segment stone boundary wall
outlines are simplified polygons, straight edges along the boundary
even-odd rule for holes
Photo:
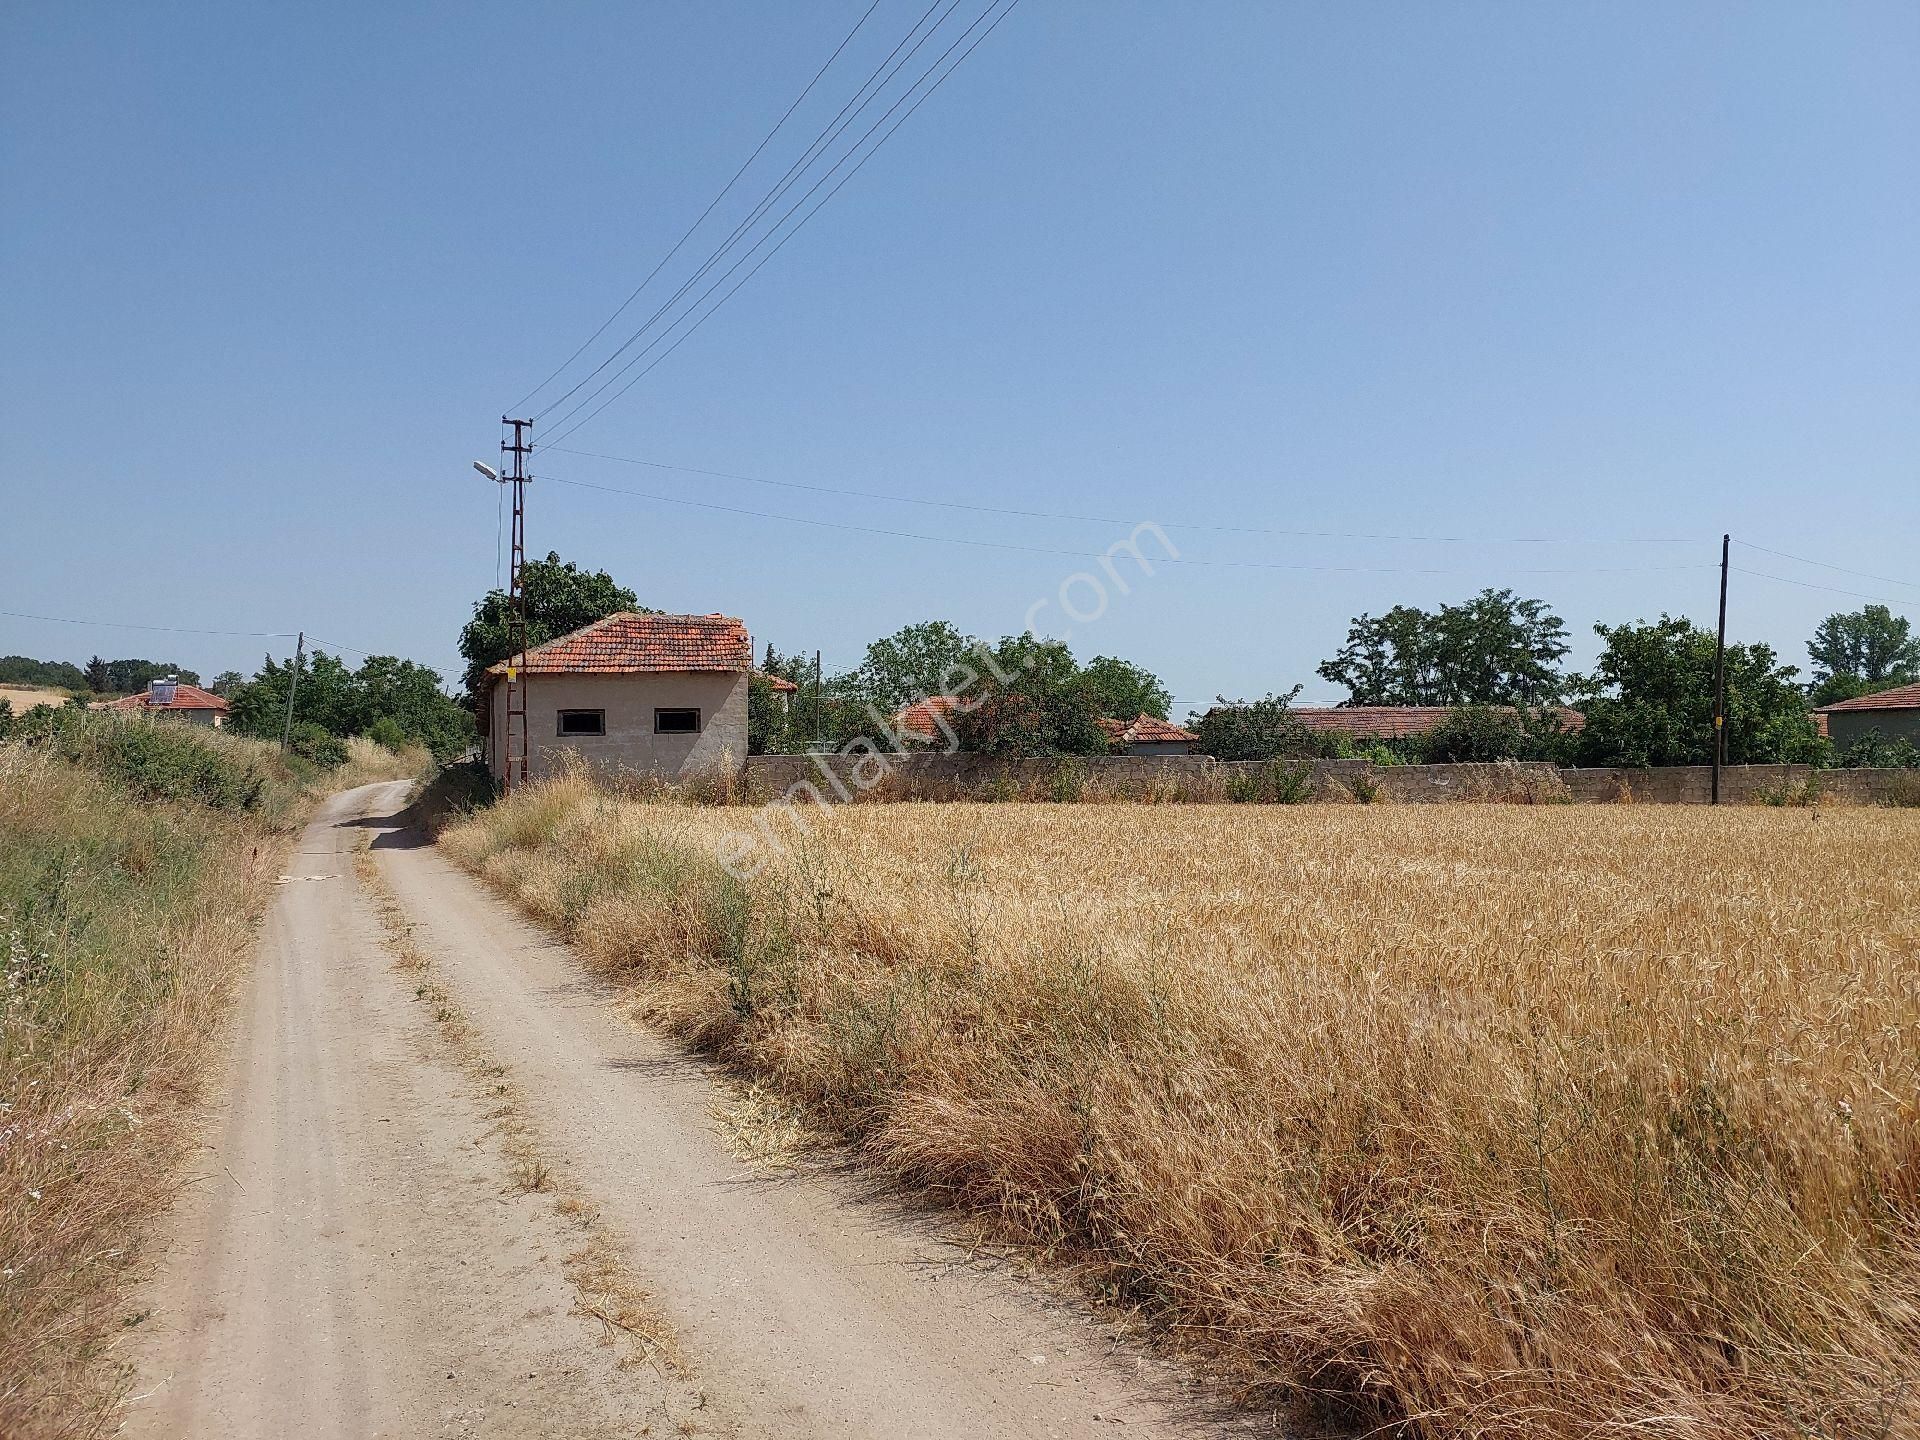
[[[1323,803],[1385,802],[1398,804],[1473,801],[1496,803],[1708,803],[1711,771],[1705,766],[1652,769],[1560,769],[1544,762],[1379,766],[1365,760],[1326,760],[1307,762],[1221,762],[1205,756],[1118,756],[1055,758],[1005,758],[967,753],[916,753],[903,755],[771,755],[751,757],[744,768],[748,795],[759,802],[783,797],[828,803],[968,800],[1214,802],[1236,799],[1298,798]],[[1803,765],[1726,766],[1722,778],[1722,799],[1728,803],[1805,803],[1812,798],[1854,804],[1920,803],[1920,770],[1815,770]]]

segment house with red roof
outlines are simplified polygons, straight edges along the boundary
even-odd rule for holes
[[[145,692],[93,704],[90,708],[124,714],[166,719],[215,728],[224,727],[231,707],[226,700],[198,686],[168,678],[152,680]]]
[[[900,741],[908,745],[918,743],[947,745],[952,743],[953,716],[964,707],[964,700],[954,696],[931,696],[906,706],[891,716],[891,729]]]
[[[1826,721],[1826,734],[1843,750],[1878,730],[1883,739],[1890,741],[1904,738],[1920,746],[1920,684],[1909,684],[1822,707],[1816,711],[1816,717]]]
[[[1166,721],[1143,713],[1130,722],[1102,718],[1098,723],[1106,734],[1113,753],[1132,755],[1183,755],[1193,753],[1199,742],[1197,734]]]
[[[650,775],[673,781],[744,763],[747,753],[749,684],[753,670],[752,643],[742,620],[722,615],[665,615],[618,612],[542,645],[488,668],[482,716],[484,753],[495,777],[504,776],[507,759],[507,676],[511,666],[525,686],[529,779],[552,775],[567,764],[583,762],[606,776]]]

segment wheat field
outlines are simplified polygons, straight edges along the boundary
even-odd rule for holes
[[[1425,1435],[1920,1435],[1920,894],[1920,815],[1910,811],[1498,806],[901,805],[809,810],[804,835],[782,820],[779,861],[744,883],[713,860],[756,812],[613,800],[574,778],[528,791],[449,830],[444,845],[622,980],[641,1011],[789,1096],[880,1166],[1069,1266],[1260,1404],[1316,1399],[1361,1422],[1408,1423]]]

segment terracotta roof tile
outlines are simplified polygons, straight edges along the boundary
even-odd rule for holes
[[[1193,732],[1153,716],[1142,714],[1127,728],[1126,737],[1130,743],[1138,742],[1157,743],[1197,741],[1198,737]]]
[[[1195,734],[1171,723],[1143,713],[1131,722],[1102,718],[1098,722],[1113,744],[1195,742],[1198,738]]]
[[[767,679],[775,693],[797,693],[799,686],[794,682],[779,676],[767,675],[762,672],[755,672],[761,674],[761,678]]]
[[[1820,708],[1819,713],[1915,709],[1920,708],[1920,682],[1857,697]]]
[[[150,691],[98,703],[94,708],[122,711],[167,710],[207,710],[226,713],[231,708],[226,700],[197,686],[180,682],[176,684],[173,702],[165,706],[153,704]]]
[[[752,666],[751,642],[742,620],[722,615],[659,615],[619,612],[527,651],[525,673],[544,674],[745,671]],[[488,675],[504,675],[508,663],[504,660],[488,667]]]
[[[892,728],[897,732],[930,741],[944,739],[937,720],[949,716],[964,703],[957,696],[932,696],[901,709],[892,718]]]

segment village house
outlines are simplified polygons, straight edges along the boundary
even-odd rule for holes
[[[1877,731],[1884,740],[1891,741],[1903,738],[1920,746],[1920,684],[1911,684],[1855,698],[1820,708],[1815,715],[1825,721],[1825,732],[1839,748],[1845,749]]]
[[[1197,734],[1166,721],[1143,713],[1130,722],[1102,718],[1098,723],[1107,736],[1113,753],[1131,755],[1184,755],[1193,753],[1199,742]]]
[[[576,759],[608,777],[647,775],[680,782],[701,773],[743,765],[747,752],[749,687],[753,648],[742,620],[722,615],[662,615],[619,612],[526,652],[519,676],[525,687],[529,779],[538,780]],[[495,778],[504,776],[507,759],[507,660],[489,667],[482,715],[484,755]]]
[[[128,715],[142,715],[215,728],[224,727],[230,710],[229,703],[221,697],[199,687],[169,678],[151,680],[145,692],[93,704],[90,708]]]

